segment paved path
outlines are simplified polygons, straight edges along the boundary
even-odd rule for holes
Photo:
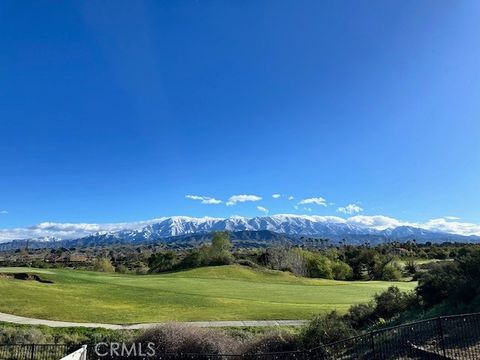
[[[53,327],[75,327],[98,328],[103,328],[116,330],[127,329],[145,329],[161,325],[165,323],[152,323],[130,324],[126,325],[116,324],[88,323],[82,323],[47,320],[17,316],[4,313],[0,313],[0,322],[5,322],[29,325],[43,325]],[[184,322],[181,324],[187,324],[192,326],[201,327],[255,327],[278,326],[295,326],[304,324],[307,320],[273,320],[259,321],[249,320],[247,321],[211,321],[189,322]]]

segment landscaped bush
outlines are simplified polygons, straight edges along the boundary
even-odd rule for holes
[[[298,336],[289,332],[280,330],[275,330],[253,339],[249,341],[244,344],[242,354],[253,354],[274,352],[293,351],[297,350],[299,347],[299,340]]]
[[[375,312],[375,306],[373,302],[365,304],[360,304],[352,305],[347,313],[345,317],[354,329],[360,329],[373,324],[377,318]]]
[[[136,339],[135,342],[145,344],[150,342],[155,344],[156,353],[198,353],[211,354],[236,353],[240,350],[240,346],[239,342],[227,335],[222,331],[213,329],[201,328],[180,324],[172,323],[147,330]]]
[[[410,307],[416,304],[417,299],[414,293],[407,293],[400,291],[396,286],[391,286],[385,291],[379,294],[375,295],[374,299],[375,303],[375,314],[378,318],[382,318],[387,319],[406,310]]]
[[[313,348],[324,344],[328,344],[355,335],[355,332],[351,325],[340,315],[334,311],[329,313],[317,315],[305,325],[301,332],[301,339],[302,343],[305,348]]]

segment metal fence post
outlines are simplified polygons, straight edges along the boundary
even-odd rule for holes
[[[374,339],[374,332],[371,332],[370,335],[371,346],[372,350],[373,358],[375,360],[377,358],[376,353]]]
[[[444,334],[442,322],[442,317],[438,317],[438,323],[440,335],[441,344],[442,348],[442,352],[444,357],[447,358],[446,355],[446,351]]]
[[[35,344],[31,344],[31,355],[30,359],[33,360],[34,360],[35,356]]]

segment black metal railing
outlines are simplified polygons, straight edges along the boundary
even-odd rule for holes
[[[58,360],[79,348],[79,346],[74,346],[74,347],[63,344],[0,344],[0,360]]]
[[[332,360],[351,360],[358,359],[362,360],[419,359],[458,359],[467,360],[480,359],[480,314],[465,314],[467,315],[448,316],[436,318],[379,330],[336,342],[322,347],[324,351],[323,359]]]
[[[166,360],[179,360],[183,359],[200,360],[307,360],[315,359],[322,360],[451,360],[475,360],[480,359],[480,313],[440,317],[383,329],[371,332],[312,349],[306,350],[257,354],[244,354],[240,355],[226,354],[194,354],[186,353],[158,354],[150,357],[140,356],[145,359]],[[80,345],[70,346],[60,344],[48,345],[26,344],[28,345],[0,345],[0,360],[58,360],[81,347]],[[91,347],[87,354],[88,359],[99,359],[103,360],[120,359],[136,360],[139,356],[97,356]]]

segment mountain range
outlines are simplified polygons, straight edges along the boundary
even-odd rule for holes
[[[39,239],[17,240],[7,243],[0,244],[0,249],[8,249],[21,247],[28,242],[30,247],[84,246],[106,245],[120,243],[147,243],[151,242],[180,243],[200,243],[208,240],[212,232],[225,230],[231,232],[233,242],[251,242],[268,244],[282,242],[301,243],[305,237],[327,238],[334,243],[344,239],[352,243],[361,243],[367,240],[373,244],[388,241],[405,241],[414,239],[419,242],[441,242],[445,241],[474,242],[480,241],[480,236],[468,236],[424,229],[419,227],[402,225],[401,226],[381,228],[360,224],[353,224],[336,217],[329,217],[298,215],[273,215],[251,218],[241,217],[219,218],[196,218],[181,216],[162,218],[148,224],[134,228],[93,234],[77,239],[67,239],[45,238]]]

